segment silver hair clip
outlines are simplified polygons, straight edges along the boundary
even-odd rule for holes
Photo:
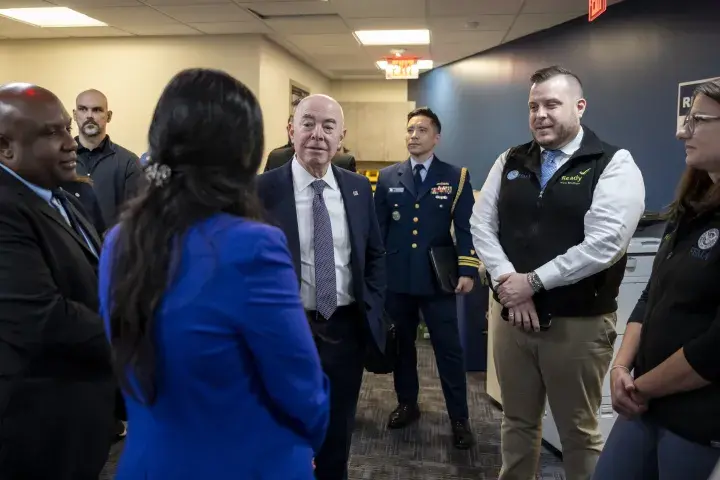
[[[145,170],[146,178],[156,186],[161,187],[167,183],[172,173],[171,169],[168,165],[153,163],[150,159],[149,164]]]

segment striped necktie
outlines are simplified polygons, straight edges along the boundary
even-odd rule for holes
[[[333,241],[330,217],[323,196],[323,191],[327,184],[324,180],[315,180],[312,184],[315,194],[313,198],[312,206],[314,225],[314,259],[315,265],[316,311],[326,319],[330,318],[337,308],[337,291]]]

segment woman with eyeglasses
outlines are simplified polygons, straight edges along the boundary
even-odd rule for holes
[[[597,465],[593,480],[707,480],[720,458],[720,79],[701,85],[695,92],[691,110],[677,136],[685,145],[687,167],[683,175],[670,211],[668,226],[654,263],[650,281],[630,317],[622,344],[610,372],[613,407],[619,414]]]

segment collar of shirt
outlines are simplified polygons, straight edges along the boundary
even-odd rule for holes
[[[295,156],[293,156],[291,167],[292,169],[293,182],[295,190],[298,193],[303,191],[311,185],[317,178],[312,176],[305,168],[300,165]],[[322,178],[331,189],[336,190],[338,189],[338,185],[333,173],[331,164]]]
[[[425,172],[429,171],[429,169],[434,159],[434,155],[433,153],[426,161],[422,162],[417,161],[417,160],[412,157],[410,157],[411,167],[411,169],[414,173],[414,167],[419,164],[423,164],[425,168]]]
[[[0,167],[20,181],[49,204],[52,206],[52,199],[53,195],[51,191],[47,189],[38,186],[34,184],[29,182],[23,178],[6,166],[0,162]]]
[[[105,151],[109,144],[109,135],[106,135],[102,141],[95,149],[91,150],[83,146],[80,141],[79,137],[76,137],[76,141],[78,144],[78,148],[77,153],[80,154],[84,153],[103,152]]]
[[[581,127],[576,137],[564,146],[556,150],[560,150],[565,158],[569,158],[580,148],[581,144],[584,134],[583,128]],[[541,153],[547,149],[540,146]]]

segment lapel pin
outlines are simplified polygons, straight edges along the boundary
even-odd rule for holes
[[[359,194],[357,190],[354,190],[353,193],[354,196],[358,196]]]

